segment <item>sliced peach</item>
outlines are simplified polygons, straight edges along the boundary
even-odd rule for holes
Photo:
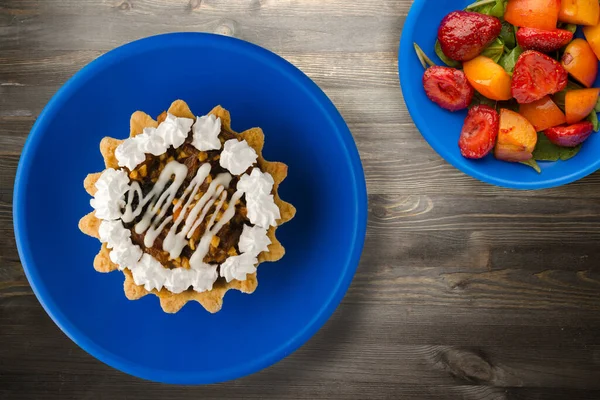
[[[500,127],[497,141],[501,144],[508,144],[518,146],[523,146],[528,151],[532,153],[537,142],[537,134],[532,124],[524,117],[518,113],[507,109],[500,109]]]
[[[582,120],[588,116],[596,106],[600,93],[600,89],[594,88],[586,89],[572,90],[567,93],[565,99],[566,122],[569,124],[573,124]]]
[[[509,0],[506,7],[504,18],[506,21],[516,26],[523,27],[536,28],[544,30],[551,30],[556,29],[560,7],[560,0]]]
[[[508,144],[496,144],[494,151],[494,155],[497,159],[510,162],[522,162],[530,160],[534,155],[526,149],[525,146],[520,146]]]
[[[598,59],[590,46],[586,40],[578,38],[572,41],[566,48],[561,61],[562,65],[572,77],[588,88],[594,84],[598,71]]]
[[[466,75],[467,79],[474,89],[486,97],[490,99],[499,101],[504,100],[508,100],[512,97],[511,92],[511,79],[507,72],[499,65],[489,58],[484,56],[479,56],[471,60],[463,63],[463,68]]]
[[[532,124],[524,117],[517,113],[507,109],[500,109],[500,125],[495,153],[496,158],[507,161],[525,161],[531,158],[531,155],[537,142],[537,134]]]
[[[541,99],[530,103],[519,105],[519,113],[529,121],[537,132],[559,125],[564,124],[566,121],[565,115],[549,96],[546,96]]]
[[[588,43],[600,61],[600,22],[593,26],[587,26],[583,27],[583,32]]]
[[[561,0],[560,10],[558,16],[559,21],[572,24],[589,25],[596,25],[600,16],[600,8],[598,0]]]

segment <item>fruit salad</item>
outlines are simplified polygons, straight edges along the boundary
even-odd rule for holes
[[[440,23],[434,51],[445,65],[436,65],[415,42],[416,54],[424,68],[423,85],[427,97],[441,107],[452,112],[468,109],[458,143],[461,154],[468,159],[480,159],[490,154],[502,161],[523,163],[541,172],[537,161],[566,160],[576,155],[585,141],[600,128],[597,115],[600,110],[600,88],[594,88],[600,56],[600,6],[598,0],[480,0],[461,10],[454,11],[445,16]],[[583,37],[574,37],[580,25]]]

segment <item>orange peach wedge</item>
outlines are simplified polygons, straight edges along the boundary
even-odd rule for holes
[[[506,7],[504,18],[506,21],[516,26],[523,27],[536,28],[544,30],[551,30],[556,29],[560,7],[560,0],[509,0]]]
[[[473,87],[476,90],[484,96],[490,99],[499,101],[504,100],[508,100],[512,97],[511,92],[511,79],[507,72],[499,65],[489,58],[484,56],[479,56],[471,60],[463,63],[463,69],[468,81]]]
[[[572,77],[588,88],[594,84],[598,71],[598,59],[590,46],[586,40],[578,38],[572,41],[566,48],[561,61],[562,65]]]
[[[587,25],[596,25],[600,16],[600,8],[598,0],[562,0],[558,17],[559,21],[572,24]]]
[[[531,123],[524,117],[517,113],[507,109],[500,109],[500,125],[497,142],[494,153],[496,158],[501,160],[513,162],[526,161],[532,158],[532,153],[537,142],[537,134]]]
[[[527,119],[534,127],[535,131],[539,132],[552,127],[566,123],[566,118],[563,112],[549,96],[546,96],[541,99],[530,103],[519,105],[519,113]]]
[[[588,43],[599,60],[600,60],[600,22],[593,26],[587,26],[583,27],[583,32]]]
[[[596,106],[600,93],[600,89],[596,88],[592,88],[590,89],[570,90],[572,91],[567,92],[565,99],[566,122],[569,124],[573,124],[582,120],[588,116]]]

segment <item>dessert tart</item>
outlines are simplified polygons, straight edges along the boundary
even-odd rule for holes
[[[151,293],[159,297],[162,310],[174,314],[190,300],[198,301],[207,311],[215,313],[221,309],[224,295],[230,288],[251,294],[257,287],[256,268],[260,262],[280,260],[285,250],[275,236],[277,227],[293,218],[296,208],[278,198],[277,188],[287,174],[287,167],[284,163],[267,161],[261,156],[265,136],[260,128],[253,128],[238,134],[231,129],[229,112],[218,105],[206,116],[196,118],[184,101],[177,100],[155,120],[139,110],[130,117],[130,138],[123,140],[106,137],[99,144],[106,168],[103,172],[88,174],[83,185],[92,198],[90,203],[94,210],[79,221],[81,232],[99,239],[103,245],[94,260],[94,268],[100,272],[122,271],[125,276],[124,289],[127,299],[134,300]]]

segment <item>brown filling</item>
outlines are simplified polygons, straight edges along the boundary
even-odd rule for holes
[[[192,140],[191,130],[184,144],[176,149],[170,148],[165,154],[158,156],[146,154],[146,160],[129,173],[129,178],[139,182],[144,196],[151,191],[161,172],[169,161],[175,160],[186,165],[188,169],[188,175],[176,195],[174,202],[169,207],[166,216],[173,215],[174,204],[179,201],[185,189],[196,174],[201,165],[205,163],[210,163],[211,167],[210,175],[200,187],[199,192],[194,201],[187,210],[191,210],[198,199],[205,193],[211,181],[219,174],[227,171],[219,165],[220,150],[200,151],[190,144]],[[202,223],[196,230],[178,259],[169,259],[169,254],[162,249],[163,241],[173,223],[167,224],[150,249],[144,246],[144,234],[137,234],[132,227],[142,218],[143,212],[133,222],[125,225],[132,233],[132,242],[140,246],[144,252],[150,254],[168,268],[175,268],[180,267],[189,268],[189,260],[216,209],[216,201],[208,212]],[[245,199],[243,196],[235,205],[236,212],[233,218],[219,230],[211,242],[208,252],[203,261],[210,264],[222,264],[227,257],[239,254],[238,242],[243,229],[244,223],[248,222]],[[227,189],[228,195],[223,206],[217,216],[216,221],[220,220],[222,213],[230,206],[229,201],[235,192],[239,177],[234,175]],[[222,144],[227,140],[236,138],[236,134],[222,128],[219,138]],[[165,114],[158,117],[159,124],[164,120]],[[172,219],[176,219],[181,208],[179,208]],[[134,208],[138,200],[136,195],[133,201]]]

